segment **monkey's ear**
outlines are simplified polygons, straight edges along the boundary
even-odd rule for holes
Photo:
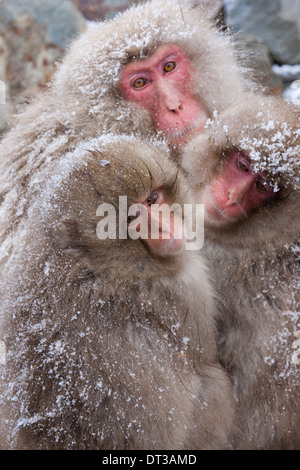
[[[64,249],[73,248],[79,248],[82,244],[80,235],[77,220],[70,218],[64,218],[56,229],[56,237],[59,244],[60,248]]]

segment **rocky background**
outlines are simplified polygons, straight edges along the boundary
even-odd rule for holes
[[[139,0],[0,0],[0,134],[9,127],[10,117],[20,105],[25,102],[40,89],[47,86],[55,69],[55,65],[63,56],[70,42],[94,22],[112,17]],[[211,17],[225,28],[229,28],[235,35],[238,48],[243,50],[243,56],[246,63],[259,82],[263,84],[270,94],[285,94],[287,98],[299,99],[295,94],[300,92],[300,63],[300,0],[236,0],[193,0],[206,2]]]

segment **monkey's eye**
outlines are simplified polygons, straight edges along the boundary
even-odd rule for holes
[[[242,171],[245,172],[249,172],[249,169],[247,165],[240,160],[238,160],[237,163],[238,168]]]
[[[158,195],[157,193],[153,193],[147,200],[147,203],[149,206],[155,204],[158,199]]]
[[[127,219],[127,223],[129,224],[133,221],[139,217],[140,213],[138,210],[137,213],[134,215],[128,215]]]
[[[259,191],[262,192],[268,192],[269,190],[267,186],[267,184],[268,183],[264,182],[257,180],[256,182],[256,186]]]
[[[138,78],[134,81],[132,86],[135,88],[141,88],[145,86],[145,85],[150,81],[142,77],[140,77]]]
[[[164,66],[164,72],[168,73],[169,72],[173,71],[174,70],[176,66],[176,62],[170,61],[171,62],[167,62]]]

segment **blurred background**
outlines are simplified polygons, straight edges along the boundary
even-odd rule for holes
[[[63,57],[71,41],[96,22],[112,17],[138,1],[134,0],[0,0],[0,135],[9,127],[9,115],[14,113],[18,105],[23,103],[38,90],[44,88],[51,78],[55,68],[55,63]],[[195,4],[201,1],[206,3],[211,18],[224,28],[229,28],[235,35],[235,40],[238,48],[243,50],[244,61],[259,82],[265,86],[268,94],[282,95],[300,105],[300,0],[194,0]]]

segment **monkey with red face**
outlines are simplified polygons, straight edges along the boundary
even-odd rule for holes
[[[0,234],[1,247],[5,239],[5,248],[0,255],[4,263],[18,243],[23,221],[26,227],[27,208],[35,198],[39,197],[40,183],[49,173],[52,162],[58,159],[80,141],[109,132],[138,135],[144,139],[159,134],[173,145],[178,146],[187,142],[193,133],[202,131],[206,117],[211,118],[215,110],[223,111],[247,88],[242,69],[238,65],[230,39],[219,31],[207,17],[204,9],[200,6],[193,8],[193,1],[151,0],[143,4],[135,6],[112,20],[101,23],[86,32],[71,46],[47,90],[17,116],[12,129],[1,142],[0,181],[0,200],[3,201]]]
[[[170,216],[170,224],[159,223],[158,236],[134,237],[132,233],[143,227],[152,228],[152,210],[156,206],[190,203],[188,185],[184,175],[166,153],[150,144],[125,137],[104,136],[80,145],[54,167],[38,201],[29,209],[26,231],[14,253],[15,258],[0,285],[2,293],[0,310],[7,362],[1,362],[0,403],[0,444],[2,449],[175,449],[230,449],[235,417],[232,388],[229,378],[218,362],[214,295],[206,265],[197,252],[185,249],[187,241],[181,234],[176,239],[173,231],[177,221],[184,223],[186,214],[175,213]],[[120,210],[121,196],[128,198],[124,212]],[[108,233],[103,229],[107,211],[110,217],[107,221]]]
[[[160,47],[147,59],[131,63],[125,66],[120,76],[120,87],[125,99],[139,104],[151,114],[155,128],[161,132],[172,145],[181,145],[189,140],[193,134],[202,132],[206,120],[208,116],[204,106],[194,95],[196,72],[185,52],[178,45],[169,44]]]
[[[260,207],[273,200],[275,196],[274,189],[268,183],[265,176],[259,172],[255,172],[251,164],[251,159],[248,154],[237,149],[232,151],[229,156],[219,177],[216,177],[206,189],[204,193],[204,201],[207,217],[212,223],[216,223],[221,225],[237,221],[247,217],[252,210]]]
[[[199,201],[205,204],[205,241],[204,250],[213,268],[217,290],[220,295],[220,330],[219,349],[221,362],[232,377],[238,409],[239,425],[242,431],[244,447],[251,449],[299,449],[300,444],[299,319],[300,302],[299,279],[300,274],[299,260],[300,168],[300,118],[299,109],[279,99],[250,96],[244,102],[234,105],[207,126],[206,133],[193,139],[185,148],[182,162]]]

